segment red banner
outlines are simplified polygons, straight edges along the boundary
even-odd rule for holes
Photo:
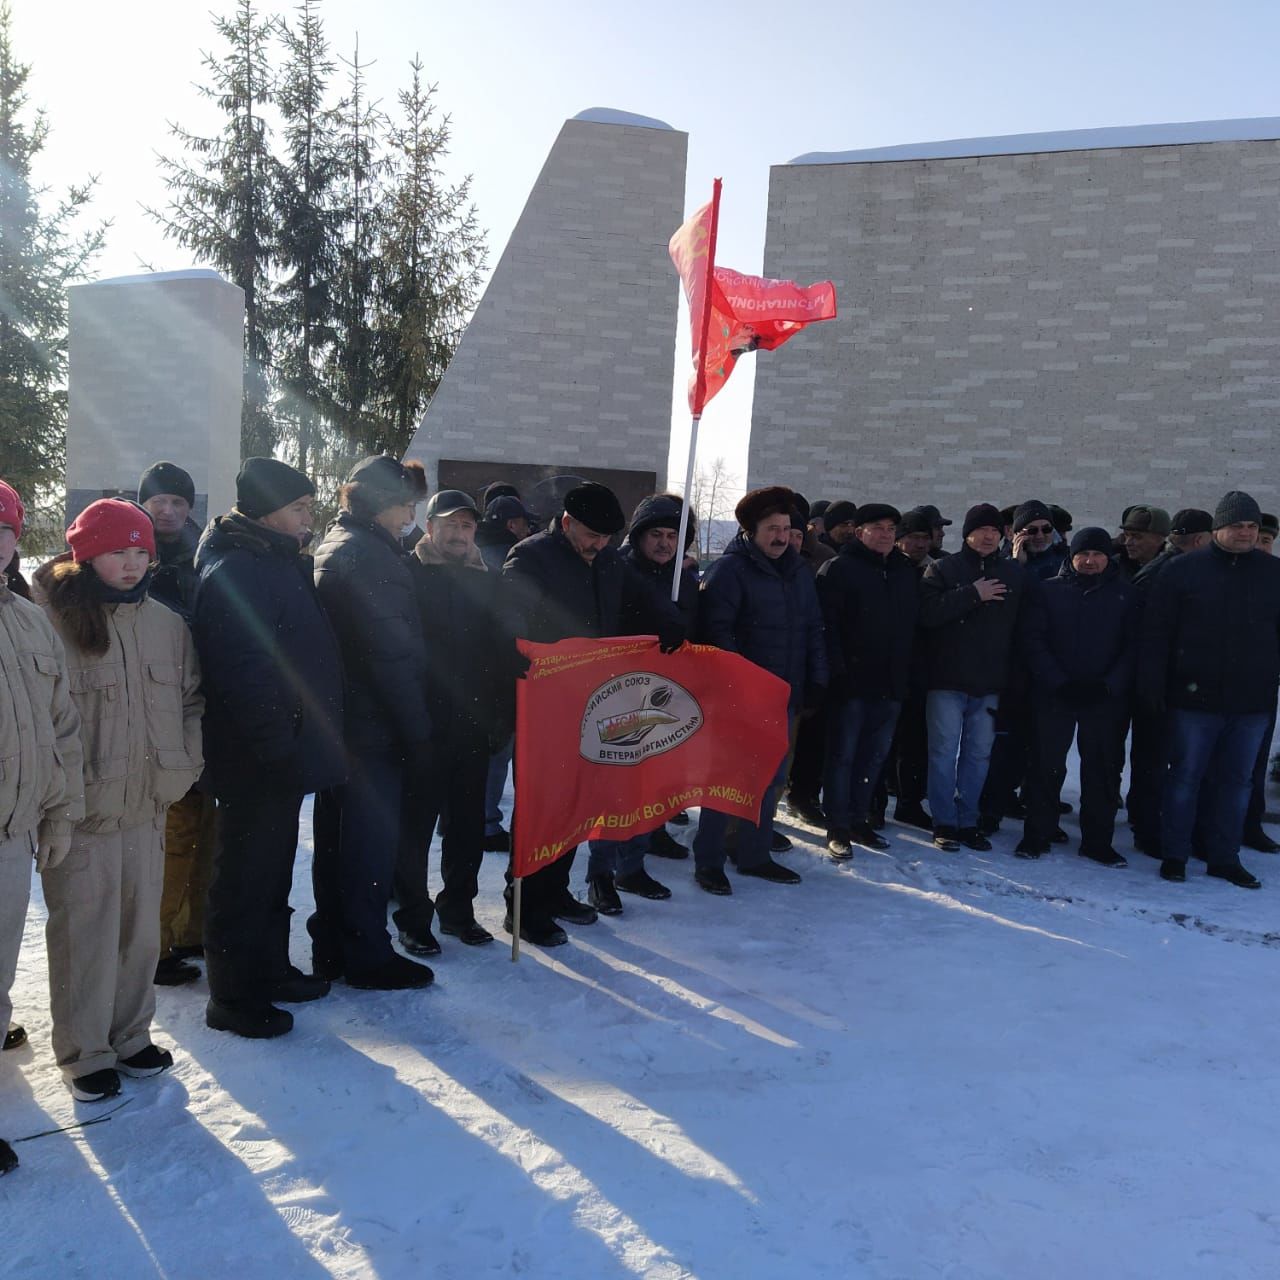
[[[624,840],[655,829],[684,808],[704,806],[753,821],[758,819],[763,796],[787,749],[788,684],[738,655],[710,646],[687,644],[671,655],[661,654],[654,636],[598,640],[570,639],[552,645],[518,642],[533,664],[517,685],[514,828],[514,875],[529,875],[588,839]]]
[[[728,379],[739,355],[759,349],[774,350],[808,324],[837,317],[835,287],[829,280],[803,288],[791,281],[749,276],[714,264],[721,182],[716,179],[712,201],[699,210],[675,233],[669,244],[669,254],[680,275],[690,312],[694,371],[689,384],[689,409],[697,416]]]

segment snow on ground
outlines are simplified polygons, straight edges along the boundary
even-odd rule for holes
[[[448,939],[429,992],[365,994],[339,986],[328,1000],[297,1008],[293,1035],[251,1044],[203,1027],[204,984],[160,992],[156,1034],[179,1058],[169,1076],[124,1084],[130,1104],[104,1124],[18,1146],[22,1168],[0,1181],[0,1272],[20,1277],[205,1278],[633,1277],[1036,1278],[1275,1277],[1280,1249],[1280,1082],[1275,993],[1280,973],[1280,857],[1247,859],[1267,883],[1254,894],[1194,874],[1184,887],[1164,884],[1141,854],[1122,872],[1105,871],[1061,847],[1038,864],[1014,860],[1008,829],[991,855],[937,853],[915,831],[891,825],[892,851],[833,866],[807,829],[788,825],[804,884],[789,888],[735,878],[732,899],[711,898],[692,885],[691,863],[652,862],[675,896],[666,904],[627,900],[624,916],[571,932],[571,945],[511,962],[502,944],[471,951]],[[0,1059],[0,1134],[21,1135],[103,1113],[72,1102],[51,1062],[38,882],[14,999],[33,1043]],[[502,857],[486,858],[478,916],[500,932]],[[305,959],[309,837],[295,877],[294,959]]]

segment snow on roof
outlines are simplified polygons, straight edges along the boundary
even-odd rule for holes
[[[577,121],[618,125],[673,131],[671,126],[665,122],[652,118],[609,108],[597,107],[580,112],[572,118]]]
[[[869,163],[1158,146],[1218,142],[1270,140],[1280,139],[1280,118],[1247,119],[1155,124],[948,140],[839,152],[809,152],[786,162],[795,165]]]
[[[90,287],[97,285],[113,285],[139,283],[153,283],[184,279],[209,279],[224,281],[224,277],[216,270],[205,268],[190,268],[164,272],[150,272],[107,278],[90,282]]]

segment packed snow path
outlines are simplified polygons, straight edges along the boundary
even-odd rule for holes
[[[17,1146],[22,1168],[0,1181],[0,1272],[14,1276],[115,1278],[530,1277],[920,1278],[1275,1277],[1280,1256],[1280,1031],[1274,1013],[1280,970],[1280,858],[1245,858],[1265,884],[1254,894],[1205,878],[1194,862],[1186,886],[1168,885],[1122,840],[1131,867],[1109,872],[1060,849],[1036,864],[1010,856],[1017,834],[1008,822],[992,854],[934,852],[921,833],[889,824],[894,849],[837,868],[820,853],[817,833],[789,825],[802,886],[773,886],[733,876],[734,897],[713,899],[692,884],[692,863],[651,862],[675,896],[663,904],[625,898],[625,915],[570,933],[571,945],[511,962],[504,943],[471,950],[446,937],[431,991],[363,994],[338,985],[329,999],[296,1008],[296,1032],[271,1043],[249,1043],[204,1028],[205,983],[160,991],[156,1039],[175,1049],[176,1069],[157,1080],[124,1082],[129,1105],[102,1125]],[[13,1003],[32,1044],[0,1058],[0,1133],[10,1138],[103,1113],[72,1102],[52,1063],[38,881]],[[502,857],[486,857],[478,918],[500,934]],[[295,882],[294,958],[305,963],[310,854],[304,845]]]

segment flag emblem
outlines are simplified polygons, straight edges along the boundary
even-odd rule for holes
[[[592,763],[615,765],[633,765],[671,750],[689,740],[704,724],[703,710],[691,693],[674,681],[648,671],[632,671],[612,678],[592,691],[587,699],[580,730],[580,756]]]

